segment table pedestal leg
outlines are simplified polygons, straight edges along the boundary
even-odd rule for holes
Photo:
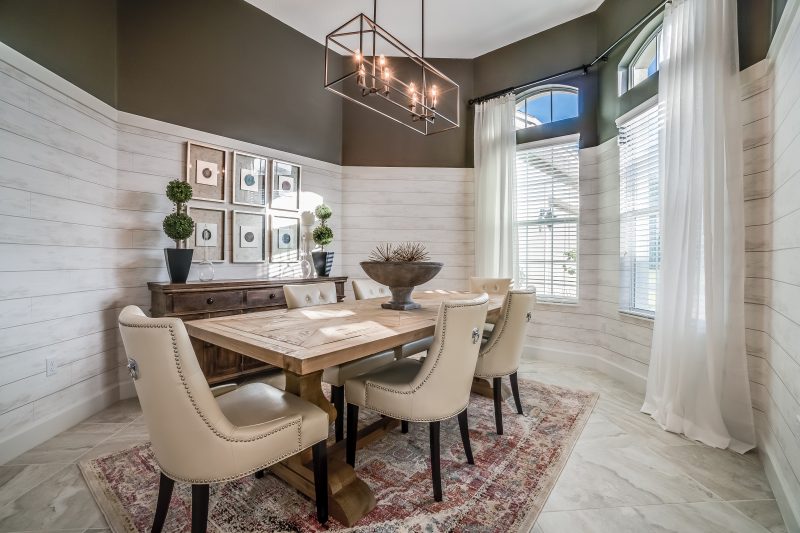
[[[492,384],[490,380],[475,377],[473,380],[471,391],[482,396],[493,399],[493,393]],[[504,401],[512,396],[510,386],[503,382],[501,389],[502,397]]]
[[[345,526],[350,527],[362,517],[371,511],[376,505],[374,494],[368,485],[357,476],[353,468],[338,457],[329,457],[328,465],[329,491],[329,514]],[[310,498],[315,499],[314,483],[310,449],[305,451],[271,467],[273,473]],[[336,410],[323,393],[321,383],[322,371],[302,376],[286,371],[286,391],[294,394],[318,406],[328,413],[332,422],[336,416]]]

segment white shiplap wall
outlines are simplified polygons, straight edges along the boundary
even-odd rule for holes
[[[746,276],[747,344],[753,402],[758,432],[760,452],[789,531],[800,530],[800,229],[800,90],[800,21],[798,1],[788,3],[768,60],[752,68],[744,82],[743,94],[745,158]]]
[[[303,165],[303,210],[325,201],[334,209],[333,227],[341,227],[341,167],[124,113],[119,113],[0,43],[0,464],[63,430],[123,396],[132,394],[115,322],[120,308],[131,303],[149,308],[148,280],[167,280],[162,248],[173,244],[161,233],[161,221],[171,208],[163,193],[167,181],[184,176],[185,142],[189,139],[292,161]],[[236,265],[216,265],[218,279],[282,273],[283,265]],[[45,361],[54,357],[58,368],[54,376],[46,376]],[[339,251],[341,239],[330,249]],[[231,257],[231,238],[226,256]]]
[[[474,255],[473,186],[473,169],[451,168],[343,167],[342,194],[343,207],[342,232],[346,237],[342,245],[341,263],[344,275],[357,279],[366,278],[358,262],[366,260],[371,250],[380,242],[422,241],[429,250],[432,261],[441,261],[445,265],[437,277],[422,288],[438,288],[460,290],[467,289],[467,281],[473,270]],[[352,289],[348,286],[348,294],[352,295]]]

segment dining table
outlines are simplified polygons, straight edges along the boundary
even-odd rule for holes
[[[302,308],[271,310],[238,315],[187,321],[186,328],[197,351],[206,342],[281,368],[285,376],[285,390],[318,406],[328,413],[331,422],[336,419],[336,410],[323,391],[322,375],[325,368],[354,361],[379,352],[393,349],[398,357],[402,357],[402,345],[433,336],[440,306],[444,301],[474,298],[477,294],[445,290],[427,290],[414,293],[412,298],[422,306],[418,309],[401,311],[381,308],[382,298],[349,301]],[[329,439],[329,507],[331,516],[348,528],[375,507],[375,498],[372,490],[344,460],[344,441],[336,443]],[[270,471],[311,499],[315,497],[310,449],[271,466]],[[359,430],[358,447],[367,446],[398,425],[398,421],[382,417],[379,421]],[[499,315],[503,300],[503,295],[490,295],[487,321],[493,321]]]

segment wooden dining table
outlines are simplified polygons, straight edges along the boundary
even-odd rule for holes
[[[414,293],[413,299],[422,305],[420,309],[401,311],[381,308],[382,299],[357,300],[304,308],[273,310],[239,315],[188,321],[186,327],[197,351],[203,343],[209,343],[284,369],[286,390],[320,407],[328,413],[332,422],[336,416],[336,410],[323,393],[322,374],[325,368],[350,362],[391,348],[402,357],[401,345],[433,335],[440,305],[443,301],[467,299],[478,295],[456,291],[431,290]],[[375,507],[375,499],[372,490],[345,461],[343,442],[329,445],[329,505],[331,515],[341,523],[349,527]],[[273,473],[312,499],[315,495],[310,452],[307,450],[271,467]],[[384,418],[359,432],[359,447],[366,446],[398,424],[395,420]],[[488,320],[492,321],[500,313],[503,295],[490,295]]]

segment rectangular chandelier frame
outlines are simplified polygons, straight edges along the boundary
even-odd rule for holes
[[[367,16],[362,13],[344,23],[326,36],[324,74],[324,88],[334,93],[426,136],[458,128],[460,124],[460,88],[458,84]],[[408,84],[398,77],[392,76],[387,80],[377,74],[383,66],[376,65],[376,40],[377,36],[400,52],[402,56],[389,56],[390,60],[398,58],[408,60],[421,75],[421,91],[412,83]],[[348,59],[344,54],[354,57],[360,53],[362,68],[354,64],[352,71],[346,68],[344,74],[331,79],[331,54],[342,57],[344,62]],[[348,82],[354,91],[359,75],[361,69],[362,84],[382,87],[386,90],[376,90],[360,96],[344,92]],[[437,108],[436,104],[437,98],[444,100],[445,96],[453,99],[454,117]],[[428,95],[430,91],[429,78],[434,78],[441,87],[434,85],[436,93],[432,103]],[[377,97],[387,111],[368,105]],[[345,39],[353,40],[358,37],[358,49],[344,43]],[[363,54],[365,43],[372,43],[372,55]],[[392,116],[387,110],[393,110],[399,116]],[[410,95],[415,93],[419,96],[412,101]],[[340,47],[340,51],[334,50],[332,46]],[[404,114],[409,118],[403,121]]]

